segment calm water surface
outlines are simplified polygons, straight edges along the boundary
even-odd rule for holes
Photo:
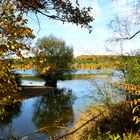
[[[108,79],[109,81],[117,79],[113,76],[112,76],[98,75],[100,76],[96,76],[90,80],[79,80],[75,79],[71,80],[59,81],[58,80],[57,89],[51,93],[46,93],[46,95],[25,100],[20,103],[13,104],[11,108],[7,107],[5,109],[6,114],[0,115],[0,133],[1,139],[7,139],[11,137],[15,137],[19,139],[23,138],[24,136],[28,136],[28,139],[42,140],[46,139],[50,136],[53,136],[65,132],[64,128],[68,128],[72,126],[75,122],[79,116],[84,110],[85,108],[89,106],[93,103],[93,99],[92,96],[97,97],[98,97],[98,93],[97,95],[98,89],[94,83],[98,83],[98,85],[102,86],[104,82],[104,80]],[[43,85],[45,81],[38,79],[25,79],[25,77],[22,81],[22,85]],[[34,74],[34,71],[33,73],[29,70],[29,74]],[[38,129],[37,133],[34,132]],[[97,73],[97,71],[93,72]],[[81,72],[76,72],[79,73]]]

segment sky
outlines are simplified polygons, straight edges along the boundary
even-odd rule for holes
[[[106,42],[107,39],[112,35],[108,28],[107,24],[117,15],[128,15],[132,5],[134,5],[136,1],[134,0],[83,0],[79,0],[79,5],[80,3],[81,7],[85,6],[86,7],[91,6],[93,9],[91,13],[91,14],[95,20],[90,24],[93,26],[93,30],[90,34],[88,30],[89,29],[82,28],[73,24],[67,23],[64,24],[60,21],[51,20],[44,16],[40,14],[38,14],[38,16],[41,28],[39,32],[39,26],[35,14],[31,13],[28,16],[28,25],[33,31],[33,32],[36,36],[36,37],[32,43],[33,47],[35,43],[38,38],[41,38],[45,36],[53,35],[58,38],[63,39],[66,43],[68,45],[73,47],[74,49],[74,55],[76,56],[84,54],[91,55],[115,54],[120,54],[120,47],[118,46],[114,46],[111,48]],[[137,39],[128,42],[124,44],[124,52],[129,52],[134,49],[139,49],[138,43],[138,39],[136,38]],[[109,51],[105,48],[108,48],[112,51]]]

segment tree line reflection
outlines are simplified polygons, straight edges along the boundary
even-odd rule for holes
[[[56,133],[59,133],[61,130],[62,129],[72,124],[74,119],[74,113],[72,105],[73,105],[74,99],[73,95],[71,90],[67,91],[64,89],[57,89],[48,95],[38,98],[34,104],[34,106],[33,121],[38,129],[42,132],[48,133],[46,134],[48,135],[52,135]]]
[[[67,127],[72,125],[74,120],[74,113],[72,105],[73,105],[75,97],[73,95],[71,90],[61,89],[56,89],[45,95],[37,98],[33,104],[32,120],[31,120],[35,125],[38,132],[46,134],[48,136],[60,133],[63,129]],[[8,132],[9,130],[5,128],[12,124],[13,126],[13,119],[14,119],[21,116],[22,114],[22,102],[17,102],[19,103],[10,103],[1,107],[4,109],[0,110],[0,135],[3,135],[4,137],[9,138],[9,134],[7,137],[5,135],[5,133],[8,134],[7,130]],[[16,138],[18,136],[17,135],[13,133],[14,134],[10,134],[10,137],[12,137]],[[17,128],[13,128],[11,129],[15,129]]]

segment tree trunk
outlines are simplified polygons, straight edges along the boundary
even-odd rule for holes
[[[45,86],[56,87],[57,87],[57,80],[54,78],[51,77],[53,76],[47,75],[45,78]]]

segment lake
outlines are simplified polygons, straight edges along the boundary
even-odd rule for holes
[[[18,139],[22,139],[23,137],[28,136],[28,139],[42,140],[46,140],[48,137],[56,135],[65,133],[67,129],[71,127],[75,123],[77,119],[84,110],[91,105],[98,99],[101,104],[103,101],[103,95],[98,94],[99,90],[97,89],[102,88],[103,90],[107,90],[111,93],[115,92],[111,96],[113,102],[121,100],[124,98],[121,94],[119,97],[116,89],[112,89],[110,85],[104,89],[104,85],[109,81],[119,81],[118,77],[119,71],[108,71],[112,75],[104,75],[106,74],[100,75],[107,71],[100,70],[90,71],[82,70],[80,71],[76,71],[75,74],[80,74],[95,73],[98,75],[83,79],[74,79],[70,80],[58,81],[57,85],[57,89],[53,90],[50,94],[47,93],[43,96],[31,98],[18,103],[13,104],[9,107],[5,107],[5,113],[0,114],[0,139],[7,139],[11,137],[14,137]],[[36,71],[29,70],[27,71],[17,71],[21,74],[24,75],[22,79],[22,85],[33,86],[37,85],[38,86],[43,86],[45,82],[41,79],[37,78],[27,78],[30,76],[36,75]]]

